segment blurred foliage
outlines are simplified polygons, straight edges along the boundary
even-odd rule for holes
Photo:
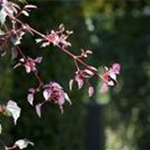
[[[86,18],[91,20],[88,26],[93,26],[93,30],[91,32],[91,36],[97,37],[97,41],[95,44],[95,49],[97,49],[93,60],[98,63],[108,65],[114,62],[119,62],[122,66],[121,78],[119,82],[119,87],[110,90],[109,95],[99,94],[97,96],[98,102],[105,105],[105,123],[106,149],[124,149],[135,150],[139,149],[145,150],[150,149],[149,144],[150,129],[149,124],[150,111],[149,110],[150,105],[149,101],[150,95],[149,96],[150,86],[149,66],[150,58],[149,60],[150,36],[150,10],[149,1],[101,1],[101,2],[95,0],[95,4],[90,2],[85,3],[84,7],[84,11]],[[96,4],[97,3],[102,3],[100,4]]]
[[[89,63],[99,67],[99,71],[103,70],[102,66],[109,65],[114,62],[119,62],[122,66],[121,76],[117,87],[110,90],[108,94],[99,93],[100,81],[92,81],[97,87],[97,94],[94,96],[98,103],[103,104],[104,116],[106,149],[111,149],[146,150],[150,149],[150,109],[150,93],[150,44],[150,1],[130,1],[122,0],[118,1],[102,0],[65,1],[42,1],[40,0],[36,2],[39,9],[35,10],[31,14],[31,18],[21,18],[31,24],[38,30],[47,33],[52,29],[57,28],[60,23],[64,23],[67,29],[74,31],[74,34],[69,38],[73,46],[69,49],[75,53],[79,53],[81,48],[86,48],[93,49],[94,55],[87,59]],[[23,108],[22,112],[22,116],[18,122],[17,126],[11,128],[12,141],[24,137],[28,138],[35,142],[34,149],[39,150],[43,149],[62,150],[85,150],[85,146],[86,126],[85,122],[87,111],[85,104],[90,100],[86,97],[87,89],[79,91],[74,88],[74,92],[68,92],[73,102],[73,106],[65,105],[65,114],[61,115],[58,108],[52,104],[45,105],[42,110],[42,119],[38,118],[33,107],[26,102],[27,89],[36,85],[36,81],[32,75],[26,75],[24,68],[18,68],[13,72],[14,76],[10,71],[10,66],[4,66],[8,63],[1,63],[0,67],[1,77],[7,77],[6,81],[0,79],[1,95],[2,99],[11,97],[17,98],[19,105]],[[74,73],[72,60],[66,55],[56,48],[51,47],[40,49],[35,45],[33,36],[26,35],[22,48],[26,54],[35,57],[41,54],[44,58],[43,63],[39,66],[41,76],[48,82],[52,80],[58,81],[65,89],[68,89],[68,80],[73,77]],[[35,103],[41,100],[42,96],[40,94],[36,99]],[[13,83],[13,92],[12,90]]]

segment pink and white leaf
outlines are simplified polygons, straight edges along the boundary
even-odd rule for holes
[[[9,100],[6,106],[6,108],[11,114],[14,120],[15,125],[17,121],[20,116],[21,110],[21,109],[17,104],[15,101],[11,100]]]
[[[120,64],[116,63],[114,63],[110,69],[110,70],[116,74],[119,74],[120,72],[121,67]]]
[[[19,139],[21,140],[17,140],[14,145],[16,145],[19,149],[23,149],[27,147],[29,145],[35,146],[33,145],[35,144],[27,139]]]
[[[43,42],[45,43],[42,43],[41,47],[45,47],[49,45],[51,43],[47,42]]]
[[[18,63],[12,68],[15,69],[23,64],[20,63]]]
[[[88,54],[92,54],[93,52],[90,50],[86,50],[87,55]]]
[[[23,14],[28,17],[29,15],[29,13],[27,11],[23,10],[22,13]]]
[[[57,105],[62,106],[65,102],[65,95],[63,90],[60,90],[57,96],[59,96],[59,98],[56,102],[55,100],[54,103],[59,104]]]
[[[67,93],[64,93],[66,101],[68,101],[70,104],[71,106],[72,103]]]
[[[113,80],[111,80],[106,83],[110,86],[114,86],[115,84]]]
[[[44,57],[36,57],[38,58],[34,59],[34,62],[37,63],[41,63],[43,58]]]
[[[112,79],[116,81],[117,79],[117,75],[114,73],[112,71],[109,75],[111,78]]]
[[[100,89],[101,92],[104,93],[108,91],[108,85],[105,83],[103,83]]]
[[[45,89],[43,92],[43,96],[46,101],[49,100],[50,97],[52,93],[53,92],[49,89]]]
[[[38,104],[35,106],[36,112],[39,117],[41,117],[41,108],[42,104],[38,103],[40,104]]]
[[[92,70],[96,72],[98,71],[95,67],[91,66],[87,67],[91,70]]]
[[[76,81],[78,85],[78,89],[81,89],[83,85],[84,82],[82,78],[81,78],[77,75],[75,78]]]
[[[31,67],[27,64],[24,65],[27,73],[30,73],[32,71]]]
[[[93,86],[89,86],[88,93],[89,93],[89,97],[91,97],[94,93],[94,87]]]
[[[83,71],[87,74],[87,78],[88,78],[94,75],[94,74],[91,70],[87,69],[86,69]]]
[[[33,107],[34,95],[31,93],[29,93],[27,97],[27,99],[31,106],[32,105]]]
[[[38,7],[36,5],[28,4],[30,5],[25,5],[25,7],[23,8],[28,9],[34,9]]]
[[[12,49],[11,53],[12,51],[11,56],[12,54],[11,58],[13,59],[17,58],[18,54],[17,50],[14,48],[12,48]]]

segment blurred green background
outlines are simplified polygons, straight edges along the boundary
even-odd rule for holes
[[[90,123],[88,119],[89,111],[89,106],[94,100],[99,108],[101,114],[99,118],[100,124],[96,125],[102,134],[99,143],[105,146],[100,146],[99,150],[148,150],[150,149],[150,72],[150,1],[133,1],[119,0],[115,1],[99,0],[88,1],[84,0],[76,0],[46,1],[39,0],[30,2],[38,6],[38,10],[34,10],[31,14],[30,18],[21,18],[25,21],[30,23],[36,29],[44,33],[48,33],[52,29],[56,29],[63,22],[68,30],[73,30],[74,34],[69,39],[73,46],[69,48],[73,53],[80,54],[80,48],[92,49],[94,54],[87,59],[88,63],[98,67],[100,71],[104,65],[108,66],[115,62],[121,63],[122,68],[118,86],[110,90],[106,95],[99,92],[99,88],[102,83],[98,80],[90,81],[96,86],[96,93],[90,101],[87,95],[87,88],[86,86],[79,92],[75,86],[73,92],[69,92],[68,87],[69,79],[74,76],[74,69],[72,66],[73,62],[68,56],[56,48],[52,46],[40,49],[34,42],[34,38],[27,34],[23,42],[22,48],[27,55],[34,57],[43,55],[44,61],[39,67],[41,76],[45,79],[46,83],[52,80],[59,82],[68,92],[73,103],[72,107],[65,103],[65,113],[61,115],[58,107],[52,104],[45,105],[42,110],[42,119],[38,118],[33,107],[29,105],[26,99],[27,93],[27,89],[36,85],[36,81],[32,75],[26,75],[25,71],[22,67],[12,71],[12,66],[16,63],[9,60],[9,56],[0,59],[0,97],[3,102],[7,99],[14,98],[22,108],[22,115],[18,122],[17,126],[14,127],[11,118],[6,119],[1,123],[4,126],[3,137],[8,145],[17,139],[26,137],[35,143],[35,147],[30,147],[26,149],[45,150],[98,150],[98,149],[89,149],[87,141],[87,124]],[[41,101],[42,97],[40,94],[36,99],[37,102]]]

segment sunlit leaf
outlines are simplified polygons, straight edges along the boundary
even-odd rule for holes
[[[29,144],[33,146],[34,146],[34,143],[30,141],[27,139],[19,139],[21,140],[17,140],[15,143],[15,145],[17,145],[19,149],[23,149],[27,147]]]
[[[0,10],[0,22],[2,26],[4,23],[5,23],[7,15],[6,12],[5,12],[2,10],[4,9]]]
[[[32,94],[28,94],[27,99],[30,104],[33,105],[34,97],[35,96],[31,93]]]
[[[40,117],[41,117],[41,107],[42,105],[41,104],[37,104],[35,107],[37,115]]]
[[[67,100],[71,105],[72,103],[67,93],[64,93],[66,101]]]
[[[21,109],[17,104],[17,103],[12,100],[9,100],[6,106],[6,109],[10,112],[12,117],[13,117],[14,121],[15,125],[16,123],[18,118],[20,117]]]

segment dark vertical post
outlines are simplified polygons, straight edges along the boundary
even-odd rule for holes
[[[88,105],[88,109],[87,122],[86,121],[87,125],[87,134],[86,138],[87,144],[86,142],[87,150],[103,150],[104,148],[104,137],[102,121],[102,110],[101,108],[102,106],[98,104],[95,100],[91,100]]]
[[[5,150],[4,144],[2,140],[2,136],[0,134],[0,150]]]

